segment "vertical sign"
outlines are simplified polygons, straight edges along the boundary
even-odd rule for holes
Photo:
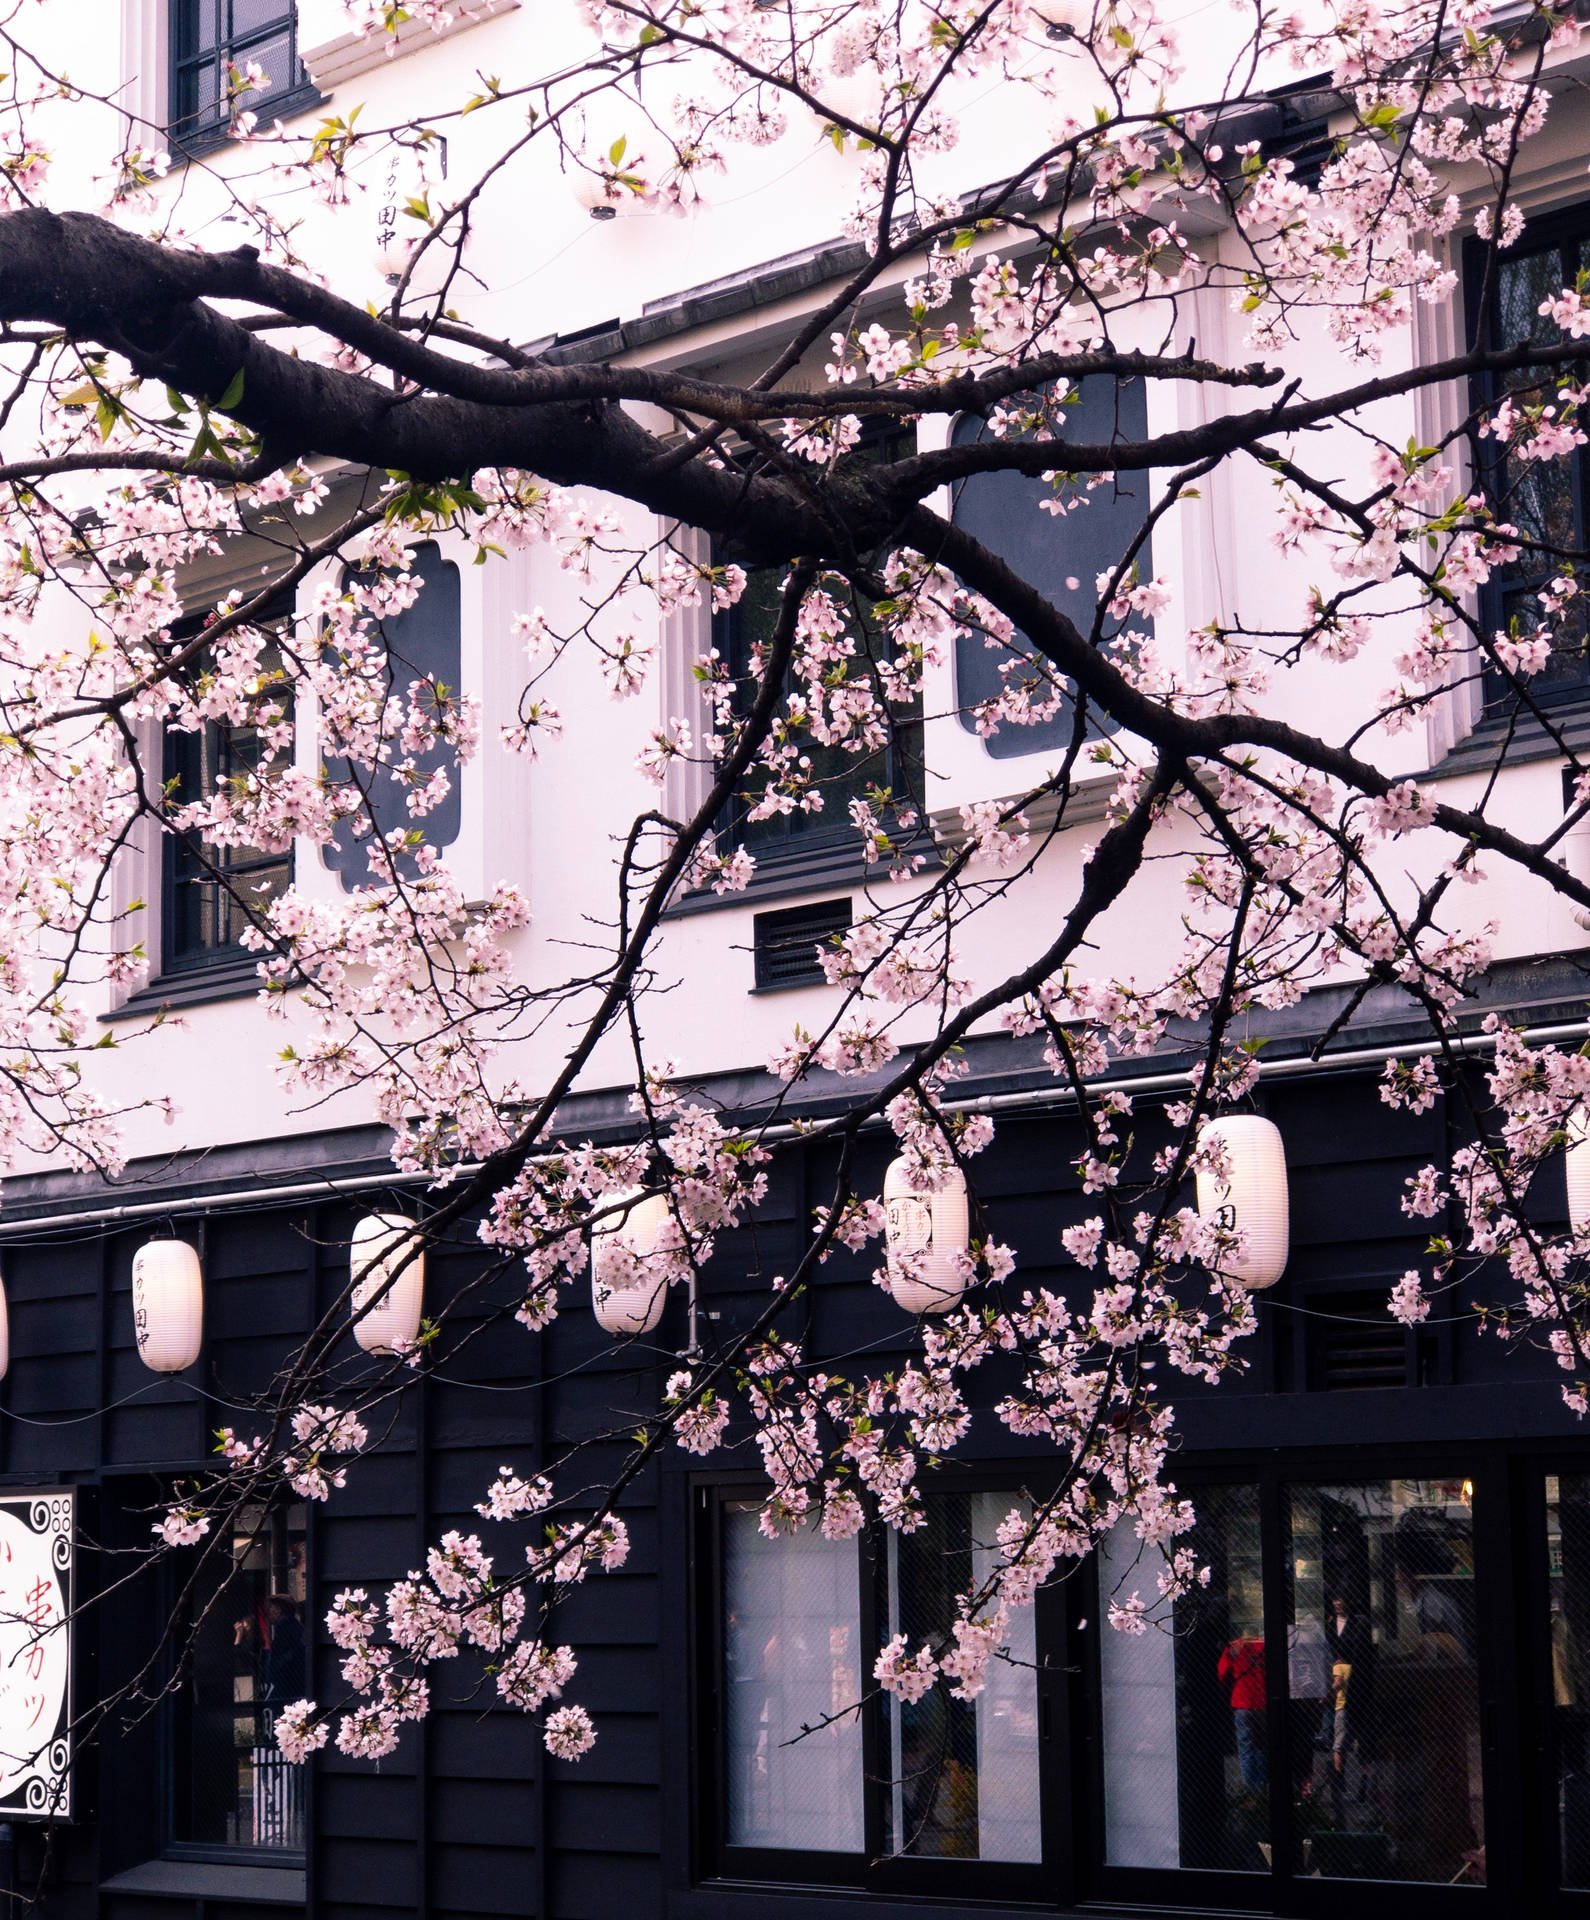
[[[71,1657],[75,1496],[70,1488],[28,1492],[0,1492],[0,1819],[66,1819],[70,1813],[72,1740]]]

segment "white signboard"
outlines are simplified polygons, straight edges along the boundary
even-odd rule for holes
[[[71,1623],[75,1497],[70,1488],[18,1493],[0,1491],[0,1819],[64,1819],[70,1815]]]

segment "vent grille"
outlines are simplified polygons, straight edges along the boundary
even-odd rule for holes
[[[1314,1391],[1346,1391],[1405,1387],[1409,1382],[1407,1330],[1389,1315],[1387,1290],[1379,1289],[1311,1296],[1307,1301],[1308,1384]]]
[[[818,944],[851,927],[851,901],[847,898],[779,912],[759,914],[753,920],[755,987],[760,990],[802,987],[825,982],[816,950]]]

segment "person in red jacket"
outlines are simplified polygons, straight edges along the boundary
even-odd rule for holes
[[[1235,1637],[1221,1652],[1216,1672],[1226,1689],[1233,1714],[1240,1772],[1245,1787],[1259,1790],[1267,1784],[1267,1748],[1265,1666],[1265,1649],[1262,1637]]]

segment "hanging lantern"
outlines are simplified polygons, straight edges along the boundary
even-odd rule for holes
[[[1570,1118],[1567,1125],[1568,1143],[1565,1156],[1568,1213],[1571,1228],[1577,1235],[1590,1227],[1590,1115],[1581,1107]]]
[[[444,206],[431,197],[446,174],[445,142],[435,142],[435,148],[392,142],[375,206],[374,261],[379,276],[390,286],[396,286],[408,270],[417,245],[428,230],[425,221],[409,211],[410,204],[427,203],[439,219]],[[455,262],[456,224],[428,247],[406,291],[410,299],[430,298],[441,291]]]
[[[912,1185],[906,1159],[897,1157],[887,1169],[884,1185],[888,1287],[896,1302],[909,1313],[943,1312],[955,1306],[970,1283],[968,1196],[963,1175],[952,1168],[946,1185],[935,1191],[922,1192]]]
[[[1206,1219],[1225,1212],[1246,1237],[1246,1251],[1240,1256],[1230,1256],[1221,1270],[1251,1290],[1270,1287],[1282,1276],[1289,1253],[1289,1198],[1284,1146],[1278,1129],[1271,1121],[1255,1115],[1233,1114],[1212,1121],[1200,1133],[1200,1145],[1218,1137],[1223,1144],[1230,1171],[1225,1181],[1203,1168],[1197,1172],[1198,1210]]]
[[[1063,40],[1078,37],[1092,24],[1092,6],[1085,0],[1033,0],[1031,12],[1048,37],[1053,40]]]
[[[4,1285],[0,1281],[0,1379],[4,1378],[9,1366],[9,1339],[8,1306]]]
[[[144,1365],[158,1373],[178,1373],[192,1365],[200,1354],[203,1332],[203,1280],[197,1250],[184,1240],[169,1238],[147,1241],[134,1255],[132,1274],[134,1322],[139,1355]]]
[[[371,1214],[357,1223],[350,1246],[350,1270],[355,1279],[351,1299],[354,1338],[365,1352],[384,1356],[410,1347],[419,1334],[423,1303],[424,1251],[419,1248],[398,1271],[405,1254],[414,1246],[415,1222],[401,1214]]]
[[[606,88],[582,102],[576,144],[580,158],[569,163],[565,173],[576,201],[594,220],[606,221],[647,212],[645,155],[638,142],[649,132],[657,137],[638,102],[615,88]]]
[[[593,1310],[600,1327],[614,1335],[637,1335],[652,1332],[661,1319],[668,1286],[668,1262],[655,1259],[672,1218],[666,1197],[661,1194],[640,1195],[638,1191],[616,1198],[634,1201],[622,1215],[614,1214],[594,1225],[591,1231],[591,1269]]]

